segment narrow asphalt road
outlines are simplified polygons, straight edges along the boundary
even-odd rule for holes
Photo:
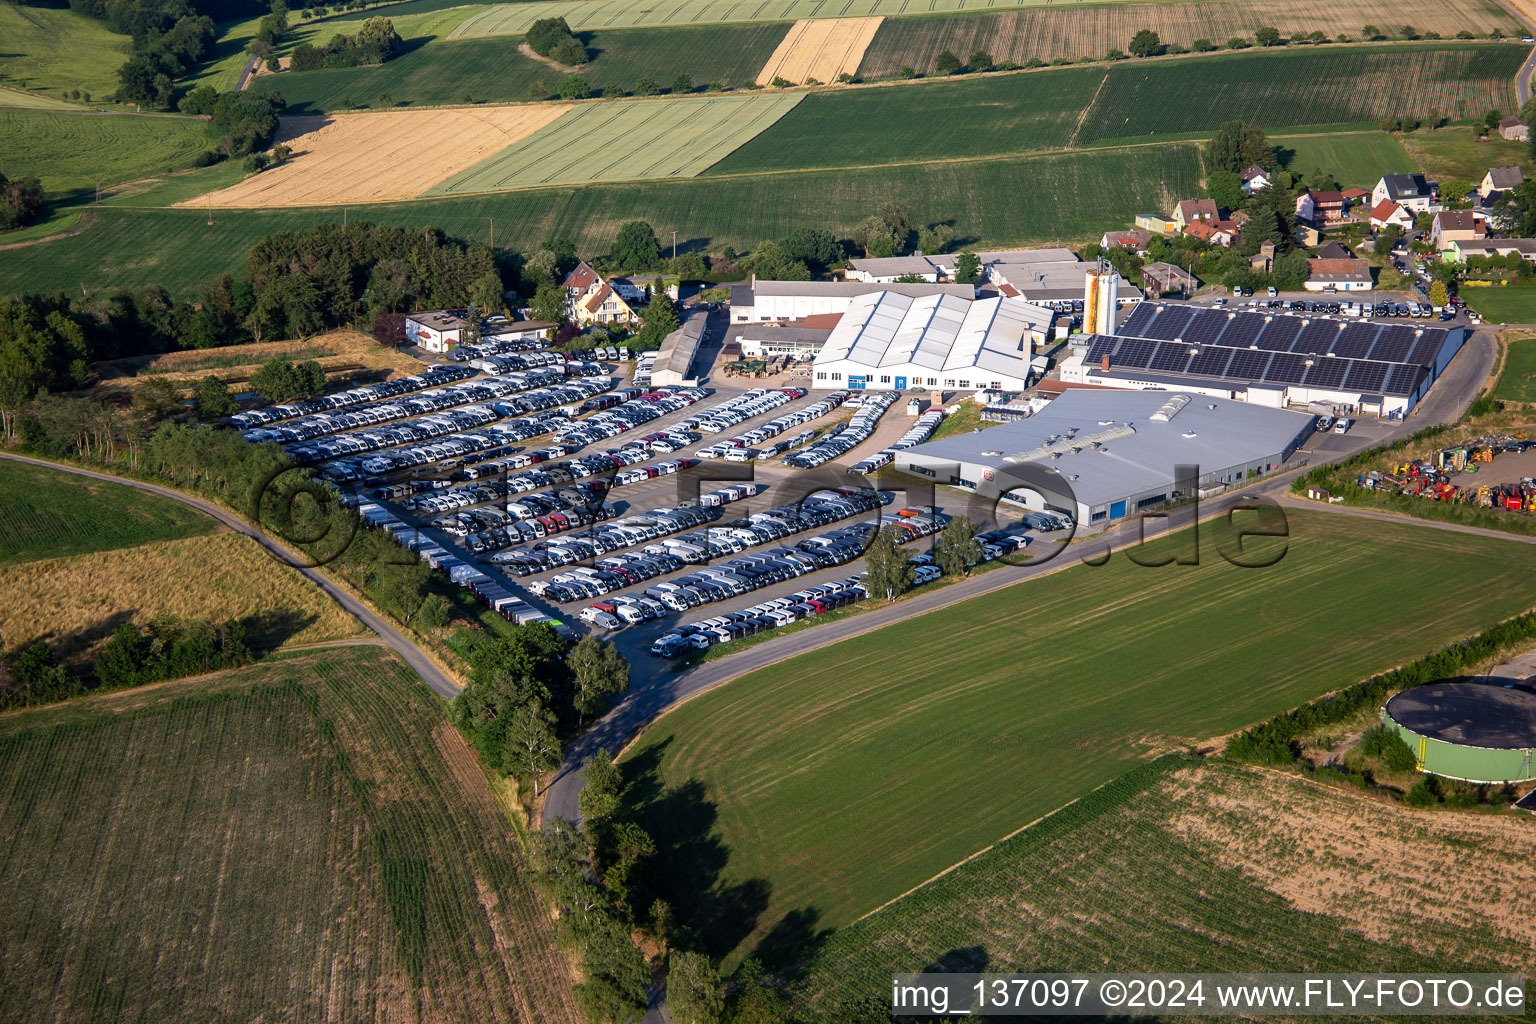
[[[437,664],[410,640],[334,581],[315,568],[298,568],[300,573],[376,634],[408,664],[436,693],[445,698],[455,697],[461,688]],[[194,508],[233,530],[253,539],[278,560],[291,566],[296,558],[287,548],[244,519],[208,502],[167,487],[72,466],[8,453],[0,453],[0,458],[44,467],[96,480],[120,484],[164,497]]]
[[[1523,106],[1531,94],[1531,81],[1533,70],[1536,66],[1536,48],[1534,48],[1517,73],[1516,78],[1517,101]],[[1497,0],[1500,6],[1520,22],[1528,33],[1536,36],[1536,26],[1506,0]]]

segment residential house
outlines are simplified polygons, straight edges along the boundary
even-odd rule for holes
[[[1298,218],[1314,224],[1337,224],[1345,219],[1349,204],[1342,191],[1315,191],[1309,190],[1299,195],[1296,201],[1295,211]]]
[[[483,341],[496,341],[503,340],[512,341],[541,340],[545,338],[550,330],[558,326],[549,322],[534,320],[509,321],[503,320],[489,322],[480,334]]]
[[[1494,239],[1485,238],[1473,240],[1452,241],[1449,249],[1442,254],[1447,261],[1461,262],[1470,257],[1499,257],[1517,254],[1530,263],[1536,263],[1536,239],[1528,238],[1510,239],[1506,238]]]
[[[1496,193],[1500,193],[1523,183],[1523,173],[1519,167],[1510,166],[1490,168],[1485,174],[1477,189],[1478,194],[1485,202]]]
[[[1151,231],[1144,229],[1108,231],[1102,237],[1100,243],[1101,248],[1106,250],[1118,248],[1127,249],[1136,252],[1145,252],[1150,241]]]
[[[1427,212],[1434,199],[1434,190],[1423,174],[1389,174],[1382,177],[1372,191],[1371,198],[1373,204],[1378,206],[1385,201],[1391,201],[1412,213]]]
[[[1242,190],[1246,193],[1252,193],[1269,187],[1272,182],[1266,171],[1257,164],[1252,164],[1240,174]]]
[[[1142,267],[1141,272],[1142,280],[1149,297],[1162,297],[1172,295],[1188,299],[1199,287],[1199,281],[1190,273],[1181,267],[1165,262],[1155,262]]]
[[[445,353],[458,346],[470,324],[463,316],[464,310],[434,310],[408,313],[405,319],[404,332],[409,342],[433,353]]]
[[[1452,242],[1477,240],[1487,237],[1487,220],[1480,212],[1469,210],[1457,210],[1455,211],[1441,211],[1434,214],[1429,238],[1439,251],[1444,252],[1451,248]]]
[[[1335,241],[1321,247],[1316,255],[1320,259],[1351,259],[1354,255],[1343,245]]]
[[[606,280],[584,261],[571,272],[563,283],[566,296],[566,313],[571,322],[581,325],[617,323],[632,324],[640,320],[643,292],[628,279],[618,278],[611,282]]]
[[[1370,214],[1370,224],[1373,229],[1377,230],[1390,225],[1406,230],[1412,228],[1415,219],[1410,213],[1397,203],[1390,200],[1383,200],[1375,205]]]
[[[1292,233],[1292,237],[1296,244],[1303,248],[1311,248],[1317,246],[1321,243],[1321,234],[1317,228],[1304,221],[1298,223]]]
[[[1525,142],[1529,140],[1529,130],[1528,123],[1522,118],[1513,114],[1498,121],[1498,131],[1505,140]]]
[[[1238,228],[1234,222],[1226,220],[1207,221],[1197,220],[1184,229],[1184,234],[1209,244],[1224,247],[1229,247],[1237,240]]]
[[[1342,193],[1351,208],[1365,202],[1370,199],[1371,193],[1369,189],[1355,188],[1343,189]]]
[[[1173,219],[1179,230],[1183,230],[1196,221],[1212,221],[1219,218],[1219,212],[1213,199],[1211,199],[1181,200],[1176,206]]]
[[[681,278],[674,274],[648,274],[632,274],[619,278],[613,278],[610,283],[629,301],[643,305],[651,295],[662,289],[674,303],[679,301]]]
[[[1136,228],[1146,230],[1153,235],[1173,235],[1178,233],[1181,226],[1171,218],[1166,218],[1156,214],[1145,213],[1136,215],[1133,222]]]
[[[1307,260],[1308,278],[1304,286],[1307,291],[1361,291],[1373,289],[1373,282],[1368,263],[1364,260],[1351,258],[1345,259],[1324,259],[1315,258]]]

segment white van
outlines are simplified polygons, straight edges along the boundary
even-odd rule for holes
[[[1333,428],[1334,434],[1346,434],[1352,425],[1351,419],[1341,417],[1336,423]]]

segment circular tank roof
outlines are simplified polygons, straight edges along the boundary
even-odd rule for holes
[[[1397,694],[1386,703],[1386,714],[1401,726],[1417,734],[1455,744],[1500,749],[1536,748],[1536,692],[1526,683],[1496,682],[1429,683]]]

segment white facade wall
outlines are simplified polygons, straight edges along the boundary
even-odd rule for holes
[[[874,390],[898,388],[933,388],[941,390],[980,390],[988,388],[1006,391],[1021,391],[1027,387],[1030,379],[1028,363],[1021,360],[1017,374],[1004,374],[973,367],[942,372],[912,363],[893,364],[875,367],[849,360],[837,360],[817,364],[812,375],[811,388],[832,390],[863,387]]]

